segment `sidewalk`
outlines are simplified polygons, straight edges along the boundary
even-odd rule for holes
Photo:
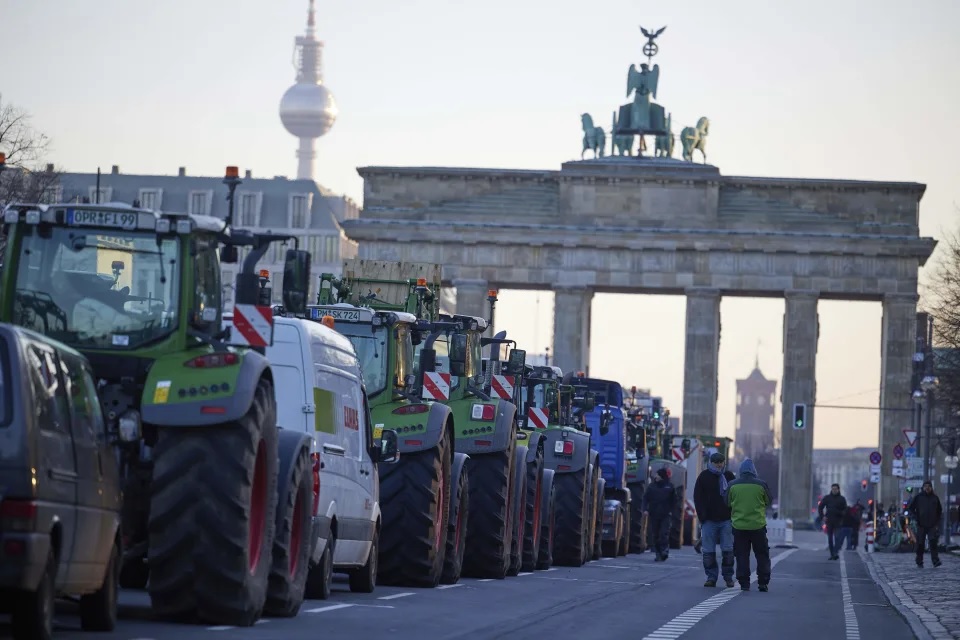
[[[960,639],[960,558],[948,553],[941,553],[942,566],[934,569],[927,553],[924,559],[925,568],[921,569],[916,566],[914,553],[876,553],[870,554],[860,551],[861,558],[876,572],[876,578],[892,602],[905,616],[920,638],[925,637],[917,627],[921,625],[933,640]]]

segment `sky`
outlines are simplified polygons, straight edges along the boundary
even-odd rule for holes
[[[317,33],[324,42],[324,80],[341,110],[335,126],[318,144],[318,181],[362,203],[361,166],[438,166],[554,169],[579,156],[582,134],[578,115],[587,111],[604,128],[615,105],[624,102],[627,67],[643,60],[639,27],[669,27],[659,39],[661,73],[657,100],[673,113],[674,131],[709,116],[708,160],[727,175],[914,181],[928,185],[921,206],[921,234],[936,237],[957,227],[960,198],[960,74],[959,3],[951,0],[772,3],[768,1],[490,0],[478,4],[445,0],[317,0]],[[125,0],[0,0],[0,25],[6,54],[0,60],[0,94],[33,114],[33,125],[53,139],[49,160],[72,172],[119,165],[123,173],[174,174],[181,165],[192,175],[221,175],[225,165],[238,165],[258,176],[295,175],[296,140],[282,128],[277,111],[280,98],[293,81],[293,40],[305,27],[307,0],[170,0],[148,3]],[[590,373],[652,389],[677,416],[682,410],[684,315],[683,297],[603,294],[593,299]],[[821,335],[817,360],[817,403],[877,407],[880,382],[880,303],[826,301],[820,304]],[[723,299],[717,433],[734,435],[735,379],[748,376],[757,357],[763,373],[778,380],[782,371],[782,300]],[[552,293],[502,291],[496,321],[532,353],[552,341]],[[877,411],[820,408],[816,412],[813,441],[818,449],[877,445]]]

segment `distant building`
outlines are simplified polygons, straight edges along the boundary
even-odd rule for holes
[[[814,480],[814,495],[826,495],[830,490],[831,485],[835,483],[839,485],[842,493],[851,505],[859,498],[865,505],[867,500],[873,497],[873,486],[869,484],[865,493],[861,489],[861,481],[865,479],[869,480],[870,453],[875,450],[872,446],[850,449],[814,449],[813,454]]]
[[[737,459],[751,458],[774,448],[774,423],[776,408],[776,397],[777,381],[768,379],[760,372],[758,360],[753,370],[747,378],[736,381],[737,394],[735,434],[735,450]]]
[[[248,170],[235,194],[233,223],[236,227],[296,236],[302,249],[309,251],[312,257],[310,301],[316,300],[320,273],[341,273],[341,259],[356,257],[356,243],[347,239],[338,222],[358,217],[358,205],[347,197],[334,194],[312,180],[292,180],[279,176],[271,179],[254,178]],[[227,214],[226,188],[221,177],[188,176],[182,166],[176,176],[123,174],[114,166],[111,172],[101,175],[99,195],[96,189],[97,175],[87,173],[64,173],[58,184],[45,190],[43,199],[46,203],[69,202],[121,202],[129,205],[136,203],[142,208],[210,215],[224,219]],[[275,242],[257,267],[270,271],[274,303],[281,303],[283,259],[287,247]],[[222,265],[225,307],[231,309],[236,275],[248,249],[241,249],[239,263]]]

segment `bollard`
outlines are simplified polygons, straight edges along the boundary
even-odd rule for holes
[[[874,526],[872,522],[868,522],[866,526],[865,535],[866,539],[865,540],[867,548],[868,553],[874,553]]]
[[[785,530],[785,544],[793,544],[793,519],[786,519]]]

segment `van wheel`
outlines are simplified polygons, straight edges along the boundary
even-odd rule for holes
[[[273,549],[277,495],[278,443],[275,394],[271,381],[260,378],[248,412],[236,421],[210,426],[160,428],[155,457],[149,514],[149,592],[154,612],[161,617],[179,619],[196,617],[214,625],[251,626],[260,618],[265,603]]]
[[[115,543],[105,572],[104,581],[100,589],[94,593],[85,595],[80,598],[79,608],[81,627],[84,631],[111,631],[115,628],[117,619],[119,576],[121,555],[118,547]]]
[[[301,449],[294,462],[285,488],[278,499],[276,536],[274,540],[272,563],[264,613],[271,616],[292,617],[297,614],[303,601],[310,560],[310,538],[312,530],[312,468],[308,449]]]
[[[14,640],[53,640],[53,620],[55,608],[55,582],[57,567],[55,557],[52,548],[48,553],[46,568],[36,591],[22,593],[19,600],[12,613],[12,633]]]
[[[379,530],[375,530],[368,557],[366,564],[362,568],[349,572],[349,587],[352,592],[368,593],[372,593],[375,589],[377,573],[377,560],[379,552]]]
[[[309,599],[316,599],[325,600],[330,597],[332,590],[333,564],[333,554],[335,542],[335,538],[332,531],[322,555],[319,565],[310,569],[307,580],[305,592],[305,597]]]

